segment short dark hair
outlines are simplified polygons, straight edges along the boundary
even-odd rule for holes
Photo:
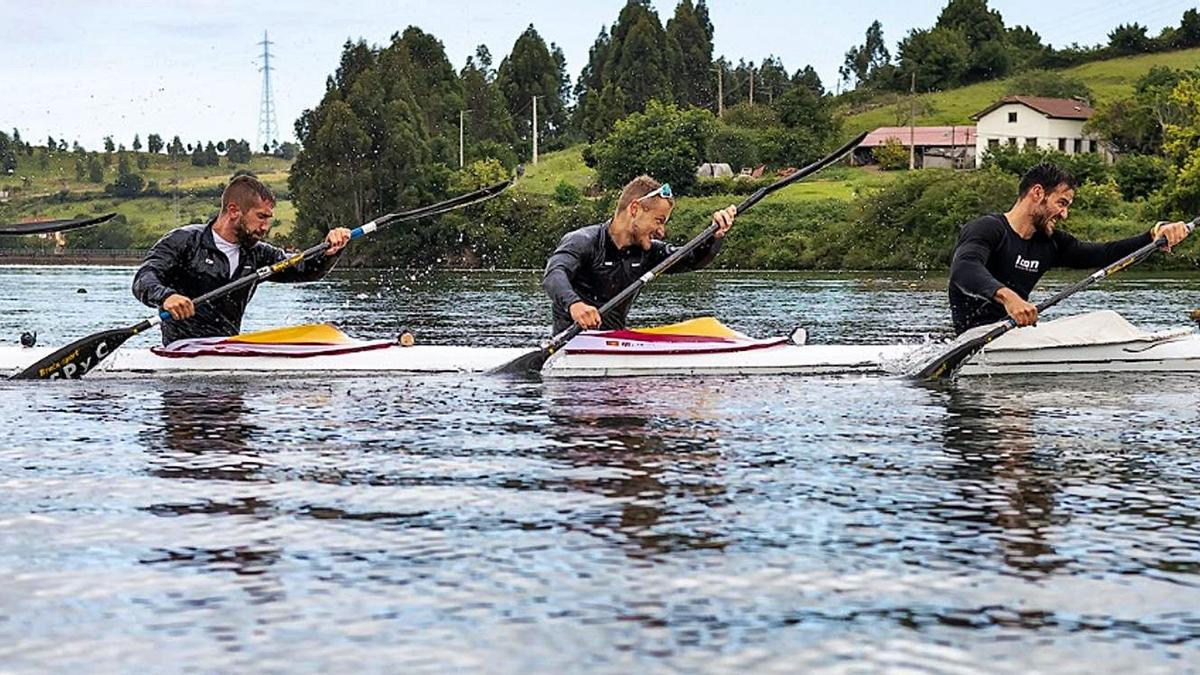
[[[277,202],[272,190],[250,173],[234,176],[223,192],[221,204],[221,212],[225,211],[230,203],[236,203],[241,211],[247,211],[252,208],[256,198],[273,205]]]
[[[1019,187],[1019,197],[1024,197],[1034,185],[1040,185],[1046,193],[1050,193],[1060,186],[1065,184],[1067,188],[1073,190],[1078,187],[1077,180],[1071,173],[1051,162],[1042,162],[1029,169],[1021,179]]]

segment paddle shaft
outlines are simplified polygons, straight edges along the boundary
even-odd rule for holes
[[[387,214],[352,229],[349,236],[352,241],[398,221],[408,221],[441,214],[470,204],[481,199],[493,196],[504,190],[513,183],[509,180],[436,204],[407,211]],[[275,274],[294,267],[325,253],[330,247],[329,242],[325,241],[309,248],[272,265],[261,267],[254,272],[192,299],[193,306],[206,303],[267,279]],[[170,312],[161,309],[157,316],[148,320],[148,328],[171,318]]]
[[[720,227],[714,222],[694,238],[679,248],[600,307],[597,312],[603,317],[614,308],[622,305],[657,277],[661,275],[712,237]],[[737,206],[737,214],[741,215],[768,195],[822,169],[840,160],[862,142],[867,133],[863,133],[825,157],[777,181],[754,192]],[[543,349],[548,354],[552,354],[584,330],[577,323],[555,335]]]

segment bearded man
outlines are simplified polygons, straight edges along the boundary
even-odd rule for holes
[[[197,307],[191,300],[230,281],[291,257],[284,250],[262,241],[270,231],[276,199],[270,188],[253,176],[242,175],[234,178],[223,192],[220,213],[205,224],[193,224],[171,230],[151,248],[134,277],[132,289],[134,296],[145,305],[169,311],[173,320],[161,323],[163,345],[186,338],[233,336],[240,332],[243,314],[256,289],[257,283]],[[350,229],[338,228],[330,231],[325,239],[330,245],[323,257],[310,260],[271,276],[270,281],[288,283],[312,281],[322,278],[334,267],[339,253],[350,239]]]
[[[1148,231],[1128,238],[1101,243],[1083,242],[1056,226],[1067,219],[1077,185],[1072,174],[1051,163],[1042,163],[1029,170],[1020,181],[1018,199],[1006,213],[987,215],[963,225],[952,259],[949,286],[949,303],[956,333],[1011,317],[1020,326],[1034,325],[1038,317],[1037,307],[1028,301],[1031,292],[1043,274],[1053,267],[1086,268],[1092,269],[1104,267],[1166,235],[1169,249],[1188,236],[1187,225],[1182,222],[1160,222]]]

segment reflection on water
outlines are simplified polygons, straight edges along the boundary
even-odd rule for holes
[[[1200,641],[1200,446],[1200,397],[1189,376],[994,378],[929,388],[886,378],[736,378],[521,382],[480,377],[439,376],[335,379],[156,379],[0,385],[0,662],[4,671],[155,669],[213,671],[341,670],[555,672],[903,670],[969,672],[1091,671],[1180,672],[1194,666]],[[455,288],[449,279],[411,281],[334,308],[317,291],[285,290],[263,297],[256,322],[342,313],[360,334],[410,321],[388,292],[411,295],[402,306],[440,317],[429,331],[448,342],[473,339],[480,316],[493,312],[517,332],[541,330],[506,307],[537,304],[536,286],[518,275],[474,276]],[[677,287],[688,308],[719,302],[730,324],[768,329],[805,306],[820,335],[846,335],[857,310],[894,304],[895,285],[841,279],[716,277]],[[921,312],[882,320],[869,330],[915,333],[938,320]],[[1106,298],[1125,311],[1160,290],[1145,280]],[[125,314],[66,317],[56,330],[75,335]],[[124,303],[93,284],[88,301]],[[1190,290],[1158,311],[1181,313]],[[0,330],[9,335],[15,320],[0,311]],[[512,340],[500,329],[485,339]]]

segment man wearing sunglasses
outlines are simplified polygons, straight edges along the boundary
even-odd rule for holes
[[[625,328],[628,311],[633,299],[602,317],[597,309],[675,251],[677,247],[661,241],[674,205],[674,197],[669,184],[663,184],[644,174],[629,182],[622,190],[614,217],[607,222],[580,228],[565,235],[549,259],[544,273],[543,286],[552,303],[555,334],[575,323],[585,329],[615,330]],[[667,273],[697,270],[707,266],[719,251],[722,239],[732,224],[736,214],[736,207],[730,206],[714,213],[712,219],[719,227],[713,237],[670,268]]]

